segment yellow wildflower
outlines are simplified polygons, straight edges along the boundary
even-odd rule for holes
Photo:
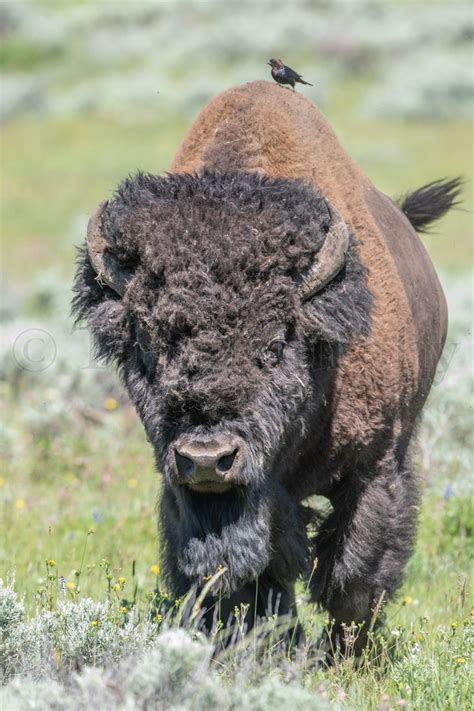
[[[76,589],[76,584],[73,582],[70,581],[66,583],[66,585],[67,589],[71,590],[71,591]]]
[[[416,636],[416,640],[419,641],[423,641],[424,639],[424,635],[420,633],[419,632]]]
[[[454,660],[457,665],[462,665],[466,663],[466,662],[465,658],[461,657],[458,657]]]
[[[125,614],[128,612],[128,608],[124,606],[122,606],[121,609],[122,613]]]
[[[162,620],[162,616],[159,612],[155,617],[155,622],[160,622]]]
[[[117,409],[119,405],[118,404],[117,400],[113,398],[107,398],[104,402],[104,409],[108,411],[113,411]]]
[[[130,489],[132,489],[136,488],[138,484],[138,480],[135,478],[129,478],[127,484]]]
[[[2,477],[0,477],[0,488],[2,488],[5,484],[5,479]]]
[[[160,566],[156,564],[152,564],[150,568],[150,572],[156,575],[158,575],[160,572]]]
[[[403,599],[403,603],[404,605],[408,605],[413,603],[413,597],[409,595],[405,595]]]
[[[22,498],[18,498],[15,503],[15,507],[20,510],[24,509],[26,505],[26,503],[24,499]]]
[[[91,621],[90,625],[93,627],[99,626],[97,625],[99,624],[98,620],[95,620]]]
[[[48,561],[48,565],[51,567],[55,567],[56,565],[56,561],[53,559],[51,559]]]
[[[121,585],[117,583],[117,584],[114,585],[114,590],[117,591],[117,592],[122,590],[123,589],[123,585],[122,587]]]

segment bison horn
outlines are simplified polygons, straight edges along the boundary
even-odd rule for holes
[[[330,227],[323,245],[316,256],[316,260],[303,277],[299,290],[302,301],[306,301],[322,289],[338,274],[345,264],[345,258],[349,243],[349,230],[342,216],[336,208],[327,202],[331,220]]]
[[[86,243],[88,255],[92,265],[97,274],[97,281],[108,286],[121,296],[123,296],[125,292],[127,281],[132,275],[120,267],[115,256],[111,252],[107,250],[108,245],[102,233],[102,219],[105,208],[107,207],[108,201],[104,200],[98,206],[88,222]]]

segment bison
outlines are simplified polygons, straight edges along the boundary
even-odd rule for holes
[[[220,615],[229,615],[238,603],[250,604],[249,622],[271,612],[295,615],[295,580],[311,573],[310,596],[335,619],[332,642],[345,645],[340,633],[351,621],[361,626],[357,650],[364,644],[374,605],[391,597],[398,587],[413,544],[419,499],[417,483],[410,460],[410,445],[442,351],[447,329],[447,309],[438,277],[414,228],[420,231],[454,205],[460,189],[460,180],[438,181],[409,195],[400,206],[378,190],[339,144],[325,117],[311,101],[262,80],[234,88],[214,98],[196,119],[165,177],[140,173],[121,182],[112,199],[102,202],[91,217],[75,280],[74,315],[88,322],[99,355],[116,363],[145,428],[163,478],[159,508],[164,576],[174,597],[199,588],[219,570]],[[317,494],[328,499],[332,510],[319,520],[306,499]]]

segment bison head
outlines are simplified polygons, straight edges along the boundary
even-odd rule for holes
[[[86,318],[100,355],[116,362],[144,425],[164,479],[161,508],[168,576],[178,593],[224,566],[223,587],[228,594],[265,571],[277,567],[282,577],[294,578],[304,565],[307,547],[303,520],[284,483],[293,475],[292,460],[323,406],[331,369],[327,355],[330,349],[332,365],[354,334],[368,331],[370,298],[354,241],[340,214],[312,186],[286,179],[270,179],[243,172],[222,175],[206,172],[200,175],[138,176],[124,181],[112,200],[101,204],[91,219],[76,278],[74,308],[78,318]]]

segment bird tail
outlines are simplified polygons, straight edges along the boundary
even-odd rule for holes
[[[440,218],[452,208],[459,205],[462,191],[463,181],[461,177],[457,177],[452,179],[442,179],[434,181],[405,196],[399,203],[402,210],[414,228],[418,232],[426,232],[431,223]]]
[[[314,85],[306,81],[301,78],[300,77],[299,82],[305,85],[314,86]]]

